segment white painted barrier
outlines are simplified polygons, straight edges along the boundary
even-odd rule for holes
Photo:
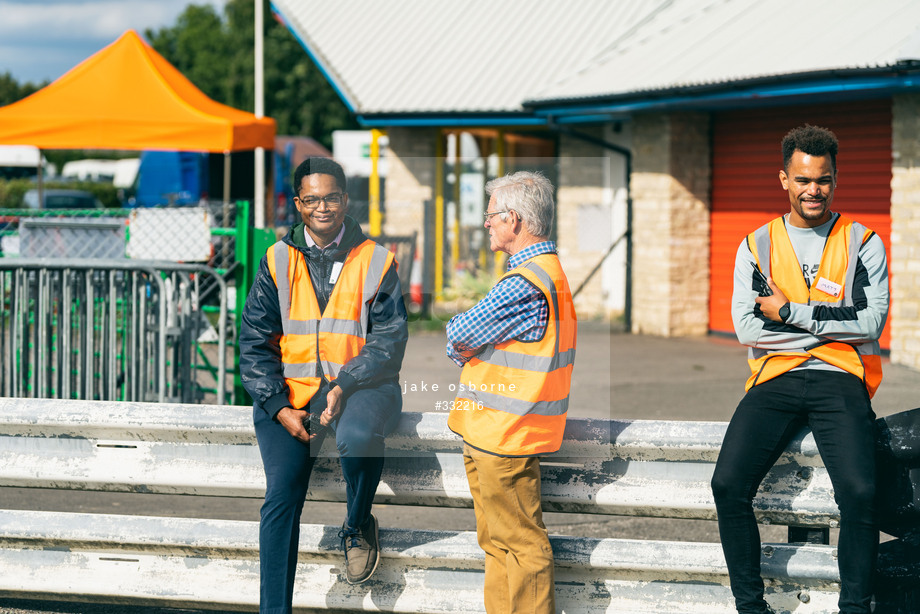
[[[51,598],[60,596],[101,601],[157,604],[176,607],[227,608],[258,607],[258,526],[253,522],[12,511],[0,512],[0,594],[8,597]],[[350,586],[344,580],[336,526],[303,525],[294,606],[314,608],[342,608],[400,612],[482,612],[482,555],[472,532],[381,529],[382,563],[376,575],[366,585]],[[733,613],[719,544],[583,538],[553,536],[558,604],[564,613],[635,612]],[[777,544],[765,562],[765,574],[776,576],[770,587],[773,601],[799,613],[836,612],[836,578],[825,574],[836,567],[832,551],[828,546],[796,546]]]
[[[251,420],[251,408],[246,407],[0,398],[0,486],[13,486],[262,498],[265,484]],[[594,513],[650,517],[716,519],[709,481],[724,432],[724,423],[569,419],[562,450],[544,461],[544,509],[548,511]],[[460,454],[463,443],[446,428],[446,413],[405,413],[396,432],[386,439],[388,459],[376,500],[381,503],[465,507],[472,505]],[[840,515],[833,501],[831,486],[811,434],[801,433],[765,481],[755,505],[762,522],[785,525],[836,526]],[[309,499],[344,502],[345,490],[333,447],[327,445],[312,474]],[[49,454],[63,462],[47,463]]]
[[[0,398],[0,486],[232,496],[262,498],[264,482],[249,407],[71,401]],[[252,522],[20,511],[0,511],[0,596],[50,598],[205,608],[258,609],[258,526]],[[551,511],[681,518],[715,518],[709,481],[725,425],[717,423],[569,419],[563,450],[544,461],[544,508]],[[303,525],[294,605],[313,608],[405,612],[482,612],[482,556],[472,532],[381,529],[382,566],[365,585],[349,586],[343,579],[337,527]],[[553,536],[558,604],[563,613],[640,612],[708,613],[734,612],[719,544]],[[461,441],[446,429],[446,414],[406,414],[388,444],[388,459],[376,501],[403,505],[470,506],[471,502],[460,455]],[[761,521],[819,527],[833,526],[839,520],[827,477],[810,434],[797,437],[766,481],[756,505]],[[834,547],[826,545],[765,544],[762,559],[771,602],[782,611],[809,614],[836,612],[838,581]],[[338,462],[330,450],[316,465],[308,498],[335,501],[345,500]]]

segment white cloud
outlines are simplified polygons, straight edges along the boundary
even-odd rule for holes
[[[172,26],[188,4],[211,3],[221,12],[226,0],[29,0],[0,0],[0,72],[10,72],[17,80],[37,82],[46,79],[55,79],[87,57],[115,40],[128,29],[134,29],[143,34],[143,30]]]

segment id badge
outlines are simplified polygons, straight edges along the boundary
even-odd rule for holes
[[[343,268],[344,262],[334,262],[332,267],[329,281],[333,285],[335,284]]]
[[[815,287],[820,290],[838,299],[842,290],[842,285],[836,283],[819,276]]]

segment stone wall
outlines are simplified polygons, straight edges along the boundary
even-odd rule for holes
[[[393,235],[408,234],[417,231],[421,237],[423,229],[424,209],[426,202],[433,206],[435,180],[435,148],[437,131],[433,129],[391,128],[387,130],[389,141],[387,153],[388,168],[384,194],[382,196],[385,203],[384,233]]]
[[[892,306],[889,315],[891,331],[891,362],[920,369],[920,139],[920,94],[911,93],[895,96],[893,100],[892,145],[893,162],[891,208],[891,252],[889,256],[889,265]]]
[[[570,136],[561,136],[559,144],[559,151],[557,189],[557,209],[555,223],[557,248],[572,291],[576,291],[603,256],[604,248],[610,242],[609,219],[606,211],[603,192],[605,155],[601,147]],[[580,318],[605,317],[603,288],[600,277],[594,274],[575,298],[576,311]],[[600,132],[582,128],[581,132],[600,139]]]
[[[632,135],[634,157],[631,184],[633,204],[632,332],[668,336],[706,335],[708,331],[709,263],[709,228],[710,222],[709,189],[711,177],[710,124],[708,115],[696,113],[638,115],[635,120]]]
[[[434,210],[436,161],[435,157],[437,130],[430,128],[389,128],[387,132],[389,143],[387,150],[387,178],[382,198],[385,204],[385,211],[382,231],[386,236],[417,234],[416,246],[419,260],[415,262],[400,262],[401,271],[412,270],[404,267],[421,266],[421,281],[425,292],[430,297],[434,287],[434,254],[430,253],[434,248]],[[426,220],[426,207],[429,214]]]

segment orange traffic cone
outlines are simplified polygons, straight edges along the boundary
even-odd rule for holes
[[[422,305],[423,299],[423,286],[422,263],[419,250],[416,248],[412,265],[412,269],[410,273],[410,301],[414,304],[418,306]]]

